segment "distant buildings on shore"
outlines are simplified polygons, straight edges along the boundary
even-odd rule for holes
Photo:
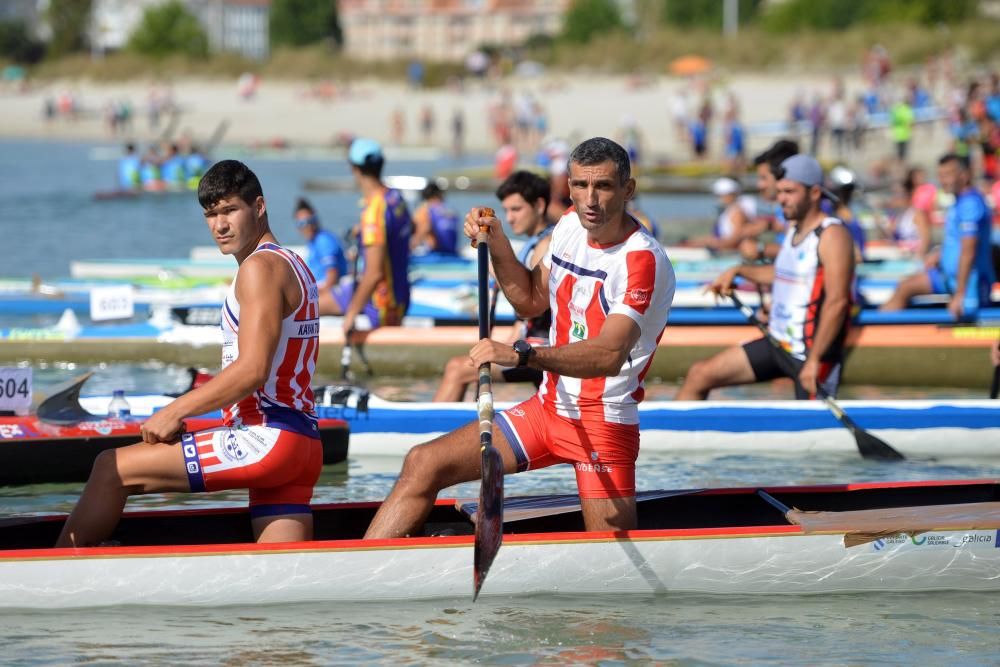
[[[234,52],[255,60],[265,60],[269,55],[269,25],[271,0],[181,0],[191,13],[197,17],[208,37],[210,48],[218,52]],[[166,3],[169,0],[92,0],[91,18],[87,33],[89,43],[93,52],[99,54],[121,50],[126,46],[131,35],[140,23],[146,10]],[[51,32],[45,17],[50,0],[0,0],[0,21],[21,21],[40,39],[47,39]]]
[[[564,16],[571,0],[338,0],[338,11],[347,55],[360,60],[388,60],[413,59],[436,61],[461,61],[479,46],[486,44],[517,44],[534,35],[555,35],[561,30]]]

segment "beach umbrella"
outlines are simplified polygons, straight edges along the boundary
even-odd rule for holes
[[[713,68],[713,63],[707,58],[694,54],[690,54],[674,59],[669,65],[669,69],[670,73],[680,76],[687,76],[705,73]]]

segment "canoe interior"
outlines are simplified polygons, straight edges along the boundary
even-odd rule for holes
[[[21,439],[0,440],[0,485],[24,485],[28,484],[84,482],[88,477],[96,456],[102,451],[134,444],[141,438],[135,433],[124,435],[100,435],[96,433],[91,437],[33,437]],[[321,428],[321,439],[323,446],[323,461],[326,466],[346,461],[348,452],[349,430],[346,426],[333,428]]]
[[[639,530],[651,530],[768,527],[789,525],[781,513],[754,493],[754,489],[699,491],[644,501],[639,504]],[[986,481],[964,484],[909,485],[846,490],[842,487],[773,487],[766,490],[785,505],[805,510],[838,511],[1000,501],[1000,483]],[[124,546],[151,546],[246,543],[252,541],[248,511],[243,508],[210,511],[160,511],[136,513],[123,519],[113,537]],[[314,508],[316,540],[349,540],[362,538],[378,506],[377,502],[346,505],[322,505]],[[63,516],[0,518],[0,550],[48,548],[53,544],[63,524]],[[570,533],[584,530],[581,513],[577,511],[505,523],[505,534]],[[472,535],[474,528],[468,517],[455,507],[453,501],[440,501],[429,517],[424,534]]]

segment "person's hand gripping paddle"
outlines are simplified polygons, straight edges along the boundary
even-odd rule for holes
[[[478,378],[478,410],[481,451],[481,484],[475,531],[474,562],[474,602],[477,597],[491,565],[502,543],[503,525],[504,469],[501,455],[494,447],[492,441],[494,411],[491,375],[491,363],[480,364]],[[481,225],[476,240],[478,256],[478,314],[480,339],[489,338],[490,324],[488,254],[488,226]],[[492,208],[482,208],[478,217],[496,217]]]

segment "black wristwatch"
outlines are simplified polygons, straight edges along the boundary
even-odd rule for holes
[[[523,368],[527,366],[529,359],[533,352],[533,347],[525,340],[521,339],[513,343],[513,349],[518,355],[518,368]]]

